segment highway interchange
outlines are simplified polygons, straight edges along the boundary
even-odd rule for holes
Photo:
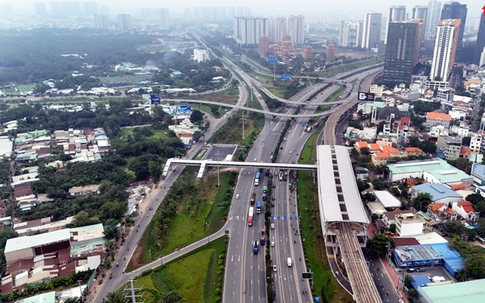
[[[258,255],[253,255],[252,242],[258,239],[264,224],[264,207],[261,214],[255,214],[253,227],[248,227],[247,220],[250,196],[253,192],[257,194],[257,200],[261,200],[262,190],[268,179],[264,176],[260,185],[254,186],[255,169],[241,169],[235,192],[240,197],[233,199],[226,224],[218,233],[162,258],[130,273],[124,273],[125,267],[142,235],[153,215],[153,210],[140,216],[137,234],[132,232],[116,258],[121,266],[112,268],[113,279],[105,280],[95,298],[95,302],[101,302],[107,293],[117,289],[128,280],[134,278],[146,269],[153,268],[170,261],[196,248],[229,232],[229,241],[224,282],[223,302],[266,302],[266,281],[265,250],[262,246]],[[296,193],[289,190],[288,181],[279,181],[272,171],[274,188],[271,184],[267,184],[272,190],[275,197],[275,205],[271,210],[271,215],[281,220],[275,220],[275,229],[269,231],[268,241],[274,241],[275,247],[270,247],[272,262],[277,267],[271,278],[275,281],[276,302],[312,302],[309,281],[301,279],[301,274],[307,271],[303,254],[302,240],[297,227],[297,221],[288,218],[298,216]],[[297,163],[299,153],[310,135],[302,125],[308,123],[309,117],[314,117],[315,106],[303,107],[297,115],[293,114],[296,109],[296,103],[304,104],[312,95],[326,84],[319,83],[300,92],[286,105],[287,111],[283,113],[271,113],[262,99],[258,98],[263,108],[261,112],[265,113],[265,123],[248,156],[248,161],[259,161],[270,162],[278,140],[289,117],[299,116],[291,124],[280,151],[277,162],[288,163]],[[171,184],[178,176],[182,170],[178,169],[165,180],[161,182],[159,188],[154,191],[146,208],[157,209]],[[248,98],[245,85],[239,85],[240,96],[234,109],[230,111],[217,123],[212,123],[207,135],[216,130],[236,111],[241,108]],[[376,70],[372,70],[348,77],[347,83],[357,79],[357,84],[346,91],[351,95],[340,103],[355,101],[358,84],[364,77]],[[341,86],[334,84],[309,102],[321,103]],[[232,66],[244,83],[253,89],[259,87],[258,83],[236,67]],[[190,159],[203,145],[199,143],[186,156]],[[291,268],[286,264],[289,256],[293,262]],[[342,107],[335,107],[335,111]],[[330,115],[327,111],[324,115]],[[282,219],[286,216],[287,220]]]

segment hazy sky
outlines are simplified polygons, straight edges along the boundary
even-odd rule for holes
[[[268,16],[280,14],[303,14],[312,15],[325,14],[331,12],[337,12],[345,17],[345,12],[350,11],[354,14],[360,11],[364,12],[370,10],[378,11],[384,13],[392,5],[406,5],[407,12],[411,13],[411,8],[416,5],[426,5],[429,1],[409,0],[377,0],[373,1],[359,0],[324,1],[320,0],[246,0],[242,1],[228,0],[179,0],[175,1],[165,0],[101,0],[97,1],[93,0],[64,0],[75,2],[96,2],[99,4],[107,4],[112,12],[123,11],[137,11],[141,8],[148,7],[166,7],[175,13],[182,12],[185,7],[216,6],[245,6],[250,7],[252,11],[252,15],[263,16]],[[0,0],[0,5],[11,4],[15,6],[16,12],[23,9],[32,10],[35,2],[43,2],[47,4],[47,8],[50,0]],[[468,18],[472,19],[478,18],[482,12],[485,0],[467,0],[458,2],[468,4]],[[446,3],[450,1],[440,1]],[[64,1],[62,0],[53,0],[56,1]]]

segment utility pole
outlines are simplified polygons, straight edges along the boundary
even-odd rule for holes
[[[137,301],[137,297],[141,297],[141,295],[136,295],[135,292],[137,290],[141,290],[141,288],[135,288],[134,285],[134,281],[132,280],[130,280],[130,286],[129,288],[125,288],[124,291],[128,291],[130,292],[128,296],[132,297],[131,298],[132,303],[142,303],[145,301]]]

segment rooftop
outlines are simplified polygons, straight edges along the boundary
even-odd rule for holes
[[[457,182],[458,180],[469,179],[471,178],[471,176],[447,163],[446,161],[438,158],[431,159],[410,161],[405,161],[394,164],[388,164],[389,171],[394,175],[403,174],[412,174],[414,173],[425,172],[432,175],[442,183],[446,183]]]
[[[451,188],[444,184],[432,183],[424,183],[426,184],[422,184],[414,186],[415,187],[412,188],[417,190],[421,193],[428,193],[430,194],[433,201],[436,201],[445,198],[452,197],[457,198],[461,198],[461,197],[458,193],[454,192]]]
[[[428,112],[426,116],[427,119],[438,119],[447,121],[451,121],[451,115],[447,114],[440,113],[436,112]]]
[[[441,285],[435,285],[431,287],[423,287],[419,289],[421,294],[426,302],[441,303],[459,303],[463,302],[470,303],[481,303],[484,301],[485,293],[485,279],[484,279]]]
[[[5,249],[5,253],[9,253],[29,248],[41,246],[46,244],[59,242],[64,241],[69,241],[70,235],[69,229],[62,230],[54,231],[53,232],[31,236],[25,236],[9,239],[7,241]]]
[[[354,176],[353,169],[348,151],[346,147],[342,146],[318,145],[317,150],[318,180],[326,180],[319,183],[318,189],[319,193],[319,201],[321,212],[321,218],[323,222],[354,222],[369,223]]]
[[[389,208],[399,207],[401,206],[401,202],[389,192],[384,190],[385,191],[374,191],[374,193],[384,207]]]

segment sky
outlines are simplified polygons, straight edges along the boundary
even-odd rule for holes
[[[100,5],[105,4],[110,7],[110,12],[124,12],[137,11],[141,8],[154,8],[163,7],[167,8],[174,13],[181,13],[185,7],[218,6],[243,6],[250,7],[253,16],[265,16],[297,14],[311,15],[326,14],[334,12],[340,14],[344,20],[346,12],[352,16],[371,10],[388,14],[387,13],[388,8],[393,5],[406,5],[407,12],[411,13],[412,7],[416,5],[425,5],[429,2],[425,0],[377,0],[373,1],[359,0],[323,1],[325,0],[267,0],[263,1],[259,0],[206,0],[202,1],[198,0],[179,0],[175,1],[165,0],[125,0],[121,1],[117,0],[53,0],[56,1],[89,2],[96,2]],[[0,0],[1,5],[9,4],[14,5],[17,12],[23,9],[32,10],[35,2],[43,2],[47,4],[52,0]],[[467,0],[458,2],[468,4],[468,18],[478,18],[482,12],[482,8],[485,4],[485,0]],[[440,1],[446,3],[450,1]]]

